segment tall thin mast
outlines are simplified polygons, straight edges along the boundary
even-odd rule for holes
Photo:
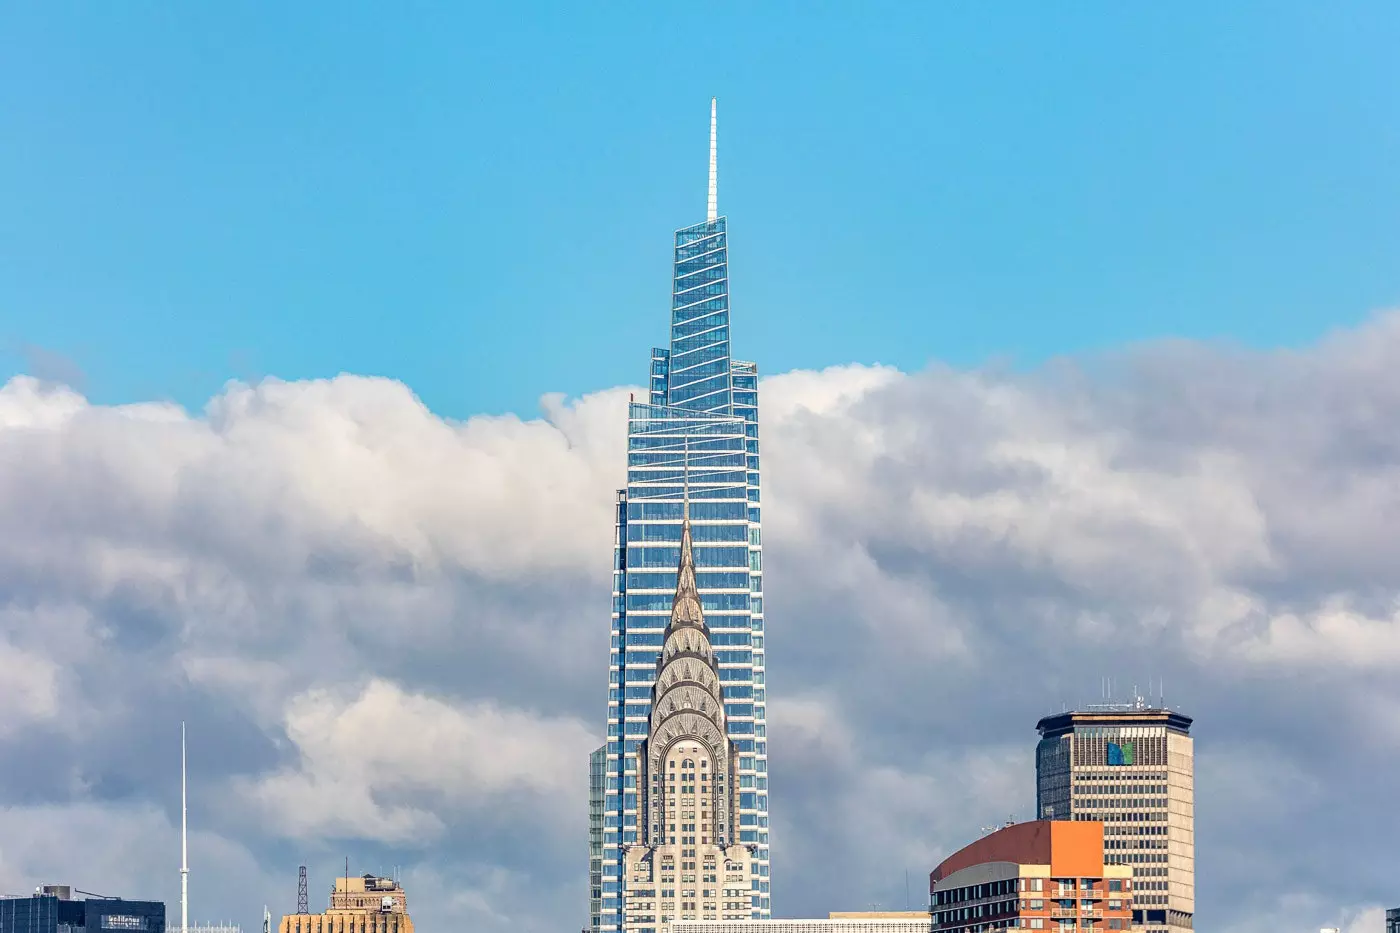
[[[717,98],[712,98],[710,134],[709,177],[708,190],[707,221],[714,222],[717,218]]]
[[[186,770],[186,732],[185,721],[181,723],[181,780],[182,802],[181,841],[182,856],[181,871],[181,933],[188,933],[188,878],[187,841],[187,793]]]

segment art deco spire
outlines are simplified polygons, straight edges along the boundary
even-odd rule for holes
[[[710,148],[707,222],[714,222],[717,218],[717,98],[712,98],[711,120],[710,127]]]
[[[667,634],[682,626],[696,627],[707,633],[696,580],[690,520],[688,476],[689,462],[688,437],[685,442],[682,467],[683,493],[683,518],[677,586],[673,601],[671,618],[667,626]]]

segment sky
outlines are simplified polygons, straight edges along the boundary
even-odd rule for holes
[[[1225,933],[1331,926],[1367,933],[1393,903],[1393,781],[1400,764],[1400,557],[1393,528],[1400,511],[1400,104],[1392,92],[1400,13],[1388,5],[1276,3],[1192,8],[777,4],[704,8],[420,5],[276,8],[249,4],[0,5],[0,762],[0,893],[52,882],[178,904],[178,721],[190,721],[192,919],[257,923],[295,907],[297,865],[309,865],[313,907],[340,870],[401,872],[417,925],[531,933],[586,924],[586,754],[602,740],[614,489],[623,482],[625,401],[667,325],[670,231],[703,218],[708,100],[720,97],[720,209],[730,217],[735,354],[761,364],[774,907],[784,917],[904,904],[905,888],[991,823],[1032,814],[1034,721],[1069,704],[1098,700],[1100,679],[1164,683],[1168,700],[1197,719],[1197,923]]]
[[[266,5],[234,2],[186,8],[142,3],[9,5],[0,11],[0,202],[0,372],[78,372],[94,401],[173,400],[196,410],[228,380],[374,374],[408,381],[434,410],[459,418],[478,412],[535,412],[542,392],[583,393],[643,379],[649,346],[665,335],[670,231],[703,218],[709,97],[720,97],[721,209],[731,217],[736,345],[772,373],[858,361],[918,370],[931,361],[1032,367],[1048,358],[1173,337],[1295,347],[1400,299],[1391,266],[1400,240],[1400,99],[1389,93],[1400,14],[1391,4],[1238,3],[1192,9],[1012,4],[1000,10],[948,4],[466,5]]]

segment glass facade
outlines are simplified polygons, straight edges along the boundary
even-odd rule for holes
[[[604,837],[604,807],[607,767],[606,746],[601,746],[590,754],[589,763],[589,878],[590,898],[589,902],[590,928],[598,932],[601,922],[603,841]]]
[[[623,848],[639,842],[637,749],[647,735],[652,684],[676,586],[683,508],[683,487],[688,483],[698,589],[719,666],[729,734],[740,750],[738,842],[752,844],[758,866],[750,898],[750,917],[761,920],[770,917],[766,709],[757,366],[731,358],[728,290],[726,218],[717,218],[675,231],[670,346],[652,350],[647,402],[633,401],[629,408],[627,485],[617,494],[602,847],[601,898],[596,929],[615,932],[623,927]]]
[[[114,898],[97,898],[74,900],[52,894],[37,894],[32,896],[0,897],[0,933],[103,933],[107,931],[130,931],[134,933],[165,933],[165,904],[158,902],[125,900]]]

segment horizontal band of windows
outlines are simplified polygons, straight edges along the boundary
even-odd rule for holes
[[[712,381],[727,391],[730,387],[727,354],[692,359],[687,366],[681,366],[673,361],[669,381],[673,389],[673,397],[683,389],[688,388],[702,380]]]
[[[716,485],[732,486],[759,485],[755,481],[757,473],[750,474],[743,470],[732,470],[716,469],[712,464],[692,465],[688,477],[683,469],[631,469],[628,473],[628,484],[645,483],[678,483],[683,485],[688,480],[692,491],[697,492]]]
[[[653,433],[629,437],[629,451],[667,449],[678,457],[688,448],[692,464],[703,462],[700,458],[704,455],[712,453],[727,454],[735,450],[732,437],[742,435],[743,425],[731,421],[724,424],[729,428],[728,437],[715,437],[703,435],[685,436],[679,434]]]
[[[699,271],[707,269],[716,269],[723,270],[727,263],[727,247],[722,236],[678,249],[673,256],[673,281],[687,277]]]
[[[673,274],[673,293],[682,291],[691,287],[696,283],[722,280],[726,278],[726,270],[722,264],[713,264],[700,269],[684,272],[677,274]]]
[[[746,547],[703,545],[695,543],[692,551],[697,569],[706,570],[724,570],[744,568],[750,565],[750,550]],[[641,547],[631,546],[626,553],[628,571],[639,570],[660,569],[669,570],[677,567],[679,563],[679,547]],[[629,532],[637,526],[629,526]]]
[[[749,610],[749,596],[745,594],[719,593],[711,594],[701,593],[701,602],[703,610]],[[626,598],[626,607],[627,611],[638,610],[657,610],[670,608],[673,597],[667,594],[629,594]]]
[[[677,357],[682,359],[684,364],[684,354],[708,352],[717,347],[723,348],[722,356],[728,357],[729,336],[727,327],[722,326],[715,328],[707,329],[699,334],[677,340],[675,344]]]
[[[727,338],[727,329],[729,325],[728,311],[724,311],[680,323],[673,324],[670,337],[674,347],[680,345],[687,339],[720,329],[725,329]],[[669,364],[669,357],[665,363]]]
[[[704,460],[692,451],[692,466],[702,466],[706,468],[727,468],[746,466],[746,425],[741,422],[731,422],[728,436],[718,441],[722,446],[704,453]],[[663,445],[659,444],[649,450],[641,448],[641,444],[628,451],[628,467],[651,466],[672,469],[683,465],[683,453],[674,449],[654,449]],[[667,448],[680,447],[683,442],[680,438],[665,438]]]
[[[747,593],[750,582],[748,572],[732,570],[728,571],[703,572],[697,573],[697,585],[701,590],[732,589],[742,589]],[[627,588],[630,593],[639,590],[654,589],[665,590],[673,593],[676,588],[676,573],[629,573],[627,577]]]

